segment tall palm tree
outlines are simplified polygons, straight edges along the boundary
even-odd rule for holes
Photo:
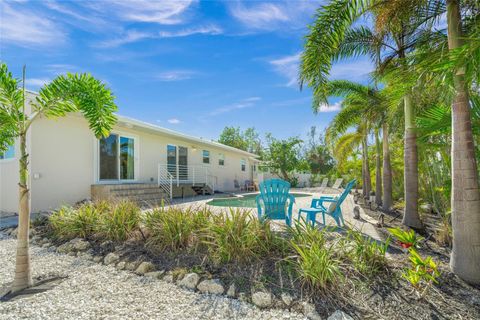
[[[345,58],[363,55],[369,55],[377,66],[377,71],[381,71],[385,68],[393,65],[408,68],[404,61],[407,54],[414,50],[416,46],[428,40],[429,29],[425,24],[425,18],[412,19],[407,23],[403,23],[402,17],[394,17],[390,19],[384,19],[386,5],[390,1],[360,0],[333,0],[318,10],[315,19],[306,38],[305,49],[301,57],[300,78],[300,86],[307,85],[313,89],[315,105],[325,100],[325,86],[333,62]],[[406,205],[403,223],[408,226],[421,229],[422,225],[418,213],[418,175],[415,124],[414,126],[414,111],[410,90],[405,91],[404,99],[405,113],[405,195]],[[356,19],[368,12],[373,13],[377,31],[362,26],[358,27],[352,26]]]
[[[114,98],[109,89],[101,82],[88,74],[71,74],[59,76],[51,82],[40,89],[37,98],[30,103],[31,112],[27,112],[26,103],[25,80],[25,66],[23,70],[23,80],[20,88],[20,82],[12,76],[3,62],[0,66],[0,119],[2,126],[2,134],[0,134],[0,150],[4,150],[7,146],[12,144],[14,139],[18,138],[20,145],[19,174],[19,218],[17,238],[17,246],[15,276],[12,288],[12,292],[20,291],[32,285],[29,250],[29,230],[30,216],[28,180],[29,176],[28,169],[27,134],[32,123],[39,117],[56,118],[64,116],[71,112],[79,112],[83,114],[89,123],[90,128],[98,138],[108,136],[110,130],[116,122],[115,112],[117,108],[114,102]]]

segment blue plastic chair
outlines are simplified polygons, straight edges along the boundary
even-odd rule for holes
[[[301,213],[306,213],[307,217],[307,222],[309,222],[313,225],[315,225],[316,219],[316,214],[322,213],[323,224],[326,225],[325,215],[330,215],[336,222],[339,227],[345,224],[342,213],[341,209],[341,205],[348,195],[355,184],[356,180],[354,179],[347,184],[344,190],[341,195],[337,197],[329,196],[323,196],[316,199],[312,199],[311,206],[310,208],[300,208],[298,215],[298,219],[300,219]],[[335,203],[335,207],[332,212],[329,209],[324,203]]]
[[[256,201],[258,212],[258,216],[261,221],[265,219],[280,220],[284,219],[287,225],[291,225],[293,205],[296,199],[289,193],[290,187],[290,183],[280,179],[272,179],[270,180],[266,180],[260,183],[259,188],[260,194],[256,197]],[[286,206],[288,201],[288,207]]]

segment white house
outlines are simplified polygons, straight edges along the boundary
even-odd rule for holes
[[[185,196],[205,193],[234,191],[247,180],[257,180],[257,155],[205,139],[191,136],[123,116],[118,116],[118,121],[108,138],[97,140],[89,129],[87,121],[80,115],[71,114],[66,117],[55,120],[43,118],[36,119],[31,126],[27,142],[30,159],[29,165],[31,197],[31,207],[33,212],[51,210],[65,204],[73,204],[84,199],[116,197],[126,197],[133,200],[144,201],[158,201],[162,198]],[[0,211],[16,212],[18,205],[18,159],[19,149],[17,143],[4,153],[0,153]]]

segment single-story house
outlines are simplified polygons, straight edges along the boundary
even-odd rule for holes
[[[248,180],[257,180],[257,155],[210,140],[192,136],[127,117],[118,115],[118,120],[109,137],[98,140],[90,130],[87,121],[79,114],[70,114],[63,118],[55,119],[37,118],[31,126],[27,140],[29,159],[29,165],[32,212],[51,210],[67,204],[72,204],[85,199],[99,199],[111,197],[122,197],[145,202],[206,193],[235,191]],[[18,164],[19,146],[16,142],[8,151],[0,154],[0,212],[18,212]]]

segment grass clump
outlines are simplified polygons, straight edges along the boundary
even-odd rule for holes
[[[215,262],[226,263],[234,261],[239,262],[244,262],[258,258],[264,254],[267,254],[275,242],[275,236],[271,230],[269,221],[259,221],[249,212],[231,209],[228,213],[219,215],[213,216],[208,228],[206,241],[211,257]]]
[[[191,208],[186,209],[182,209],[175,207],[169,207],[154,210],[146,214],[145,225],[150,237],[147,241],[147,245],[164,250],[169,249],[175,251],[188,248],[196,247],[201,241],[203,235],[212,215],[210,211],[206,209],[196,211]]]
[[[100,215],[98,226],[98,233],[101,238],[117,241],[126,241],[133,233],[139,229],[140,221],[141,221],[140,216],[141,210],[136,204],[130,201],[122,201],[113,204]]]

